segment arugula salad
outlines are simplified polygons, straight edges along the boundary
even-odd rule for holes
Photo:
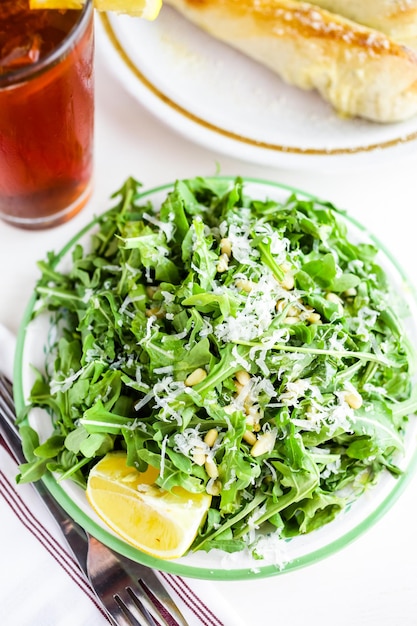
[[[249,547],[255,557],[263,558],[257,545],[260,535],[287,538],[307,533],[332,521],[347,505],[376,483],[383,472],[399,475],[405,428],[417,409],[414,380],[415,355],[402,326],[401,317],[387,275],[378,264],[376,244],[350,241],[344,216],[330,204],[292,194],[284,202],[250,197],[241,178],[232,180],[214,177],[179,180],[168,190],[160,207],[141,196],[140,183],[131,178],[114,195],[116,206],[99,218],[88,245],[73,246],[70,271],[59,271],[56,253],[39,263],[42,274],[37,286],[37,314],[48,312],[52,319],[51,352],[46,357],[46,373],[38,373],[30,395],[31,406],[45,407],[54,426],[51,436],[40,444],[37,433],[25,424],[21,427],[28,463],[21,466],[20,481],[38,480],[48,469],[85,487],[90,468],[110,450],[126,450],[129,464],[144,472],[149,464],[159,470],[156,484],[169,491],[176,486],[213,495],[208,515],[191,549],[236,552]]]

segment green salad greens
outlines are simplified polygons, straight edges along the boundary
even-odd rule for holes
[[[404,333],[387,275],[376,262],[377,245],[350,241],[344,216],[330,204],[291,195],[284,202],[253,198],[245,191],[245,181],[213,177],[177,181],[165,195],[160,207],[140,195],[140,183],[130,178],[115,195],[118,205],[98,219],[88,246],[74,245],[70,271],[58,271],[58,257],[52,253],[39,266],[43,274],[37,286],[37,313],[52,315],[51,354],[47,357],[46,374],[39,374],[31,392],[30,405],[46,408],[53,421],[53,435],[42,444],[29,426],[21,425],[28,462],[21,466],[20,481],[38,480],[48,469],[85,486],[90,468],[109,450],[127,450],[128,463],[142,471],[150,464],[159,469],[158,486],[169,490],[178,485],[193,492],[206,491],[213,496],[209,514],[191,549],[237,551],[249,547],[257,557],[256,541],[261,533],[287,538],[311,531],[327,523],[387,471],[398,476],[405,428],[417,407],[413,383],[415,355]]]

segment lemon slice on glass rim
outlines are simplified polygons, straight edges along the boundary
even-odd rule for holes
[[[211,503],[211,496],[206,493],[192,493],[176,486],[171,493],[153,484],[158,475],[158,470],[149,466],[146,472],[142,473],[126,464],[126,454],[122,452],[110,452],[91,469],[87,483],[86,496],[92,508],[103,521],[115,532],[126,541],[140,550],[157,558],[164,559],[172,559],[182,557],[191,545],[204,521]]]
[[[162,5],[162,0],[94,0],[94,8],[101,12],[109,11],[117,13],[121,13],[149,20],[155,20],[159,13]],[[33,9],[82,9],[84,2],[83,0],[29,0],[30,8]]]

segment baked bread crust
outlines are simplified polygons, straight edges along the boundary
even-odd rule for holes
[[[173,6],[188,19],[218,39],[228,44],[273,70],[286,82],[306,90],[316,89],[339,113],[348,116],[358,116],[377,122],[399,122],[417,114],[417,54],[410,49],[397,43],[382,33],[356,23],[311,4],[294,0],[166,0],[166,4]]]
[[[417,37],[417,0],[314,0],[313,4],[329,11],[343,16],[354,21],[380,31],[401,42],[410,40]]]

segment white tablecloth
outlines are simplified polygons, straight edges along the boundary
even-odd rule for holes
[[[96,71],[96,138],[95,191],[87,208],[69,223],[49,231],[32,232],[11,228],[0,221],[0,322],[16,333],[37,276],[36,261],[43,258],[48,250],[58,249],[96,214],[110,207],[109,197],[128,176],[134,176],[148,188],[183,177],[215,174],[219,165],[222,174],[250,175],[289,184],[321,196],[346,209],[374,232],[396,257],[416,286],[417,282],[416,246],[414,226],[417,209],[417,153],[403,160],[389,160],[373,168],[371,153],[368,166],[335,172],[287,171],[245,163],[199,147],[169,129],[138,104],[110,74],[102,57],[98,53]],[[310,626],[415,626],[417,622],[417,532],[417,477],[413,477],[405,492],[381,521],[352,544],[325,560],[301,570],[267,579],[243,582],[192,582],[193,588],[217,617],[193,623],[218,626],[217,618],[227,626],[252,626],[259,624]],[[61,547],[50,548],[51,541],[59,540],[59,533],[46,545],[42,529],[36,536],[26,525],[33,514],[21,505],[13,508],[11,500],[19,499],[13,485],[13,467],[5,451],[0,449],[1,495],[8,493],[8,498],[0,498],[0,623],[6,626],[91,626],[106,623],[78,574],[64,569],[60,560]],[[24,488],[26,499],[30,486]]]

